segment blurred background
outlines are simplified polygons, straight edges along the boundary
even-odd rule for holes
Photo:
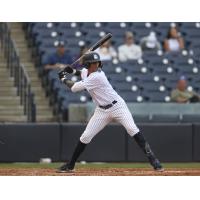
[[[14,137],[18,138],[21,144],[26,145],[25,149],[34,154],[31,160],[37,160],[42,156],[49,156],[56,160],[66,159],[66,152],[70,151],[65,143],[72,146],[74,136],[69,136],[72,132],[80,135],[86,123],[92,115],[94,107],[90,96],[85,92],[74,94],[59,81],[57,73],[65,64],[69,64],[81,56],[93,44],[108,32],[113,34],[112,39],[96,50],[100,55],[104,65],[103,69],[115,90],[122,96],[127,103],[135,120],[152,141],[154,148],[160,152],[161,160],[170,161],[198,161],[200,149],[195,142],[199,139],[200,103],[200,22],[90,22],[41,22],[33,23],[0,23],[0,117],[2,138],[11,142],[15,146]],[[118,140],[122,142],[123,150],[118,149],[120,143],[112,142],[115,136],[105,139],[106,135],[102,134],[102,144],[99,141],[99,147],[106,141],[115,143],[117,152],[109,155],[101,152],[99,156],[90,155],[86,152],[85,156],[90,160],[127,161],[144,161],[143,155],[139,153],[128,155],[134,151],[128,147],[128,139],[120,134]],[[35,154],[32,147],[44,136],[43,143],[47,137],[50,143],[45,146],[41,142],[41,149]],[[15,160],[29,161],[28,154],[18,158],[13,155],[12,159],[2,153],[2,161]],[[104,129],[107,133],[109,128],[111,135],[117,130],[123,132],[118,126],[114,125]],[[36,138],[29,143],[21,142],[27,137],[26,132],[34,132],[31,137]],[[47,149],[51,148],[57,142],[52,157]],[[83,67],[81,62],[75,66],[78,70]],[[53,132],[59,133],[59,138],[54,139]],[[90,148],[95,148],[95,151],[99,151],[97,143]],[[78,77],[70,76],[70,80],[77,81]],[[107,152],[112,149],[108,146]],[[10,139],[7,138],[10,133]],[[4,146],[0,148],[9,148]],[[167,152],[170,146],[171,150]],[[38,133],[42,131],[42,135]]]

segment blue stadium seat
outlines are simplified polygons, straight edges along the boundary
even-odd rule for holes
[[[117,73],[113,74],[109,74],[108,76],[109,80],[117,82],[124,82],[125,80],[126,74],[125,73],[115,74]]]
[[[79,29],[81,27],[82,23],[78,22],[59,22],[57,26],[59,30],[60,29]]]
[[[120,91],[119,93],[126,102],[137,102],[137,99],[139,95],[140,97],[140,92],[125,91]]]
[[[116,89],[118,91],[131,91],[131,90],[133,83],[121,82],[115,82],[115,84],[113,84],[114,89]]]
[[[148,101],[153,102],[165,102],[165,97],[168,96],[169,96],[167,92],[154,91],[148,92],[147,93],[146,91],[142,93],[144,97],[148,99]]]
[[[143,83],[144,81],[144,83],[147,82],[145,83],[152,82],[154,79],[154,75],[152,74],[139,74],[135,75],[133,74],[132,76],[135,81]]]

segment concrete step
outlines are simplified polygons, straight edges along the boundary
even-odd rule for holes
[[[12,38],[15,38],[22,41],[23,39],[25,42],[26,39],[24,35],[22,35],[23,33],[22,34],[20,30],[19,32],[12,32],[11,35]],[[16,29],[16,31],[17,31],[17,30]]]
[[[5,62],[0,62],[0,67],[3,68],[3,66],[6,70],[7,68],[7,63]]]
[[[22,30],[17,28],[18,29],[12,29],[11,34],[11,36],[15,38],[19,37],[20,39],[20,37],[23,38],[24,38],[24,34]]]
[[[11,82],[1,82],[0,87],[0,88],[3,87],[13,87],[13,85],[14,87],[13,82],[9,81]]]
[[[31,86],[34,87],[41,87],[41,82],[39,80],[35,81],[32,81],[31,79]]]
[[[23,105],[9,105],[11,106],[4,105],[0,105],[0,110],[3,109],[12,109],[10,110],[18,109],[22,109],[23,110],[24,109]],[[51,111],[51,108],[49,106],[45,105],[37,105],[37,110],[45,110],[50,109]]]
[[[14,40],[16,44],[21,43],[26,43],[26,39],[22,37],[14,37]]]
[[[14,87],[2,87],[0,86],[0,92],[4,92],[4,91],[13,91],[13,92],[17,92],[17,88]],[[2,94],[2,93],[1,93]],[[1,95],[2,96],[2,95]]]
[[[28,50],[30,49],[19,49],[17,46],[18,50],[18,51],[20,55],[20,57],[24,57],[29,56],[30,58],[31,54],[32,53]]]
[[[0,73],[0,77],[5,78],[5,77],[8,78],[10,77],[10,72],[8,71],[5,73]]]
[[[38,108],[36,112],[38,117],[38,115],[48,116],[51,116],[52,118],[52,111],[48,110],[38,110]]]
[[[20,59],[21,63],[28,62],[32,62],[32,58],[30,57],[26,57],[20,56]]]
[[[35,66],[33,62],[23,62],[23,64],[27,69],[27,67],[31,67],[35,68]]]
[[[8,116],[1,116],[0,114],[0,122],[26,122],[27,120],[27,116],[24,115],[20,116],[14,116],[16,115]]]
[[[15,97],[17,94],[17,93],[16,89],[5,90],[1,90],[1,87],[0,90],[0,95],[3,96],[9,96],[7,95]]]
[[[30,77],[33,72],[37,74],[37,72],[38,74],[37,69],[32,67],[33,68],[26,68],[26,71],[31,74],[30,75]]]
[[[55,122],[56,119],[54,118],[56,117],[48,116],[43,115],[45,116],[41,115],[38,115],[40,116],[37,116],[37,121],[42,122]]]
[[[0,101],[5,101],[3,100],[8,101],[15,101],[13,102],[18,101],[20,100],[20,97],[19,96],[15,96],[14,98],[11,96],[0,96]]]
[[[20,42],[15,42],[15,44],[16,44],[18,48],[28,48],[27,43],[22,42],[24,43]],[[19,40],[19,37],[18,38]],[[22,39],[22,38],[21,37],[21,39]]]
[[[42,87],[40,78],[38,76],[38,72],[36,68],[35,67],[31,54],[31,49],[29,48],[28,47],[24,32],[22,28],[22,24],[20,23],[15,24],[11,23],[10,22],[10,26],[12,27],[11,33],[12,37],[14,40],[18,49],[19,54],[21,63],[25,66],[27,72],[30,77],[31,83],[31,88],[35,95],[35,100],[37,108],[37,118],[41,121],[50,121],[54,120],[51,107],[49,107],[49,99],[45,97],[45,92]]]
[[[4,66],[0,67],[0,73],[4,73],[8,71],[7,68],[6,66],[5,68],[5,64]]]
[[[0,79],[0,83],[3,82],[13,82],[13,86],[14,84],[14,78],[9,76],[9,73],[7,77],[7,75],[1,77]]]
[[[32,76],[32,73],[30,78],[31,82],[40,82],[41,84],[41,81],[39,77],[37,76]],[[36,75],[36,74],[35,73],[35,75]]]
[[[10,27],[15,28],[21,28],[22,24],[21,22],[11,22],[9,23],[8,23]]]
[[[2,116],[3,115],[7,116],[12,115],[20,115],[18,116],[23,115],[24,115],[24,113],[23,109],[17,109],[13,110],[7,109],[0,109],[0,115]]]
[[[11,106],[11,105],[16,106],[20,105],[20,101],[16,101],[4,100],[0,100],[0,105]]]
[[[0,110],[3,109],[1,110],[6,109],[12,109],[10,110],[18,109],[23,110],[23,106],[21,105],[9,105],[11,106],[4,105],[0,105]]]

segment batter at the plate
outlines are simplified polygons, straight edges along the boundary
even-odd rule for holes
[[[87,90],[91,96],[96,105],[96,109],[85,130],[81,136],[79,141],[69,162],[61,166],[58,170],[58,172],[72,172],[75,166],[76,161],[85,148],[98,133],[108,124],[113,120],[123,125],[129,135],[134,138],[137,143],[144,152],[153,168],[158,171],[164,171],[159,161],[155,156],[150,147],[148,143],[136,125],[130,112],[125,102],[117,93],[113,88],[109,82],[105,74],[102,69],[102,63],[98,54],[94,52],[88,52],[83,58],[83,64],[87,70],[87,74],[85,77],[86,70],[80,71],[72,69],[69,65],[64,72],[62,70],[59,74],[60,79],[64,83],[70,88],[72,92],[78,92],[83,90]],[[67,73],[72,73],[76,75],[80,75],[83,79],[77,83],[67,79]]]

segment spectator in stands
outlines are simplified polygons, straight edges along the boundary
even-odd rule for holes
[[[140,44],[140,45],[142,49],[142,51],[157,50],[155,51],[160,50],[161,50],[161,46],[159,41],[157,40],[156,33],[154,32],[150,32],[150,34],[149,35],[142,38]]]
[[[179,80],[177,84],[177,85],[176,89],[173,90],[171,94],[171,100],[178,103],[182,103],[195,102],[200,102],[200,96],[196,93],[192,91],[188,91],[187,88],[187,82],[184,76],[182,76]]]
[[[140,46],[135,44],[134,41],[134,37],[132,32],[126,32],[125,35],[125,43],[122,45],[118,47],[118,52],[119,60],[123,62],[125,62],[129,60],[136,60],[141,58],[142,56],[142,50]]]
[[[71,64],[72,62],[72,57],[68,54],[70,53],[67,53],[65,49],[65,45],[63,41],[59,42],[57,47],[57,51],[49,56],[46,62],[47,64],[45,66],[45,70],[56,69],[61,69],[65,66],[62,65]]]
[[[177,52],[183,49],[184,49],[184,41],[183,39],[178,32],[176,27],[171,27],[169,30],[167,37],[164,42],[164,48],[166,52]]]
[[[116,51],[112,46],[110,42],[111,41],[108,41],[106,42],[97,49],[96,52],[99,54],[102,61],[107,61],[112,60],[112,59],[117,57],[117,53]]]

